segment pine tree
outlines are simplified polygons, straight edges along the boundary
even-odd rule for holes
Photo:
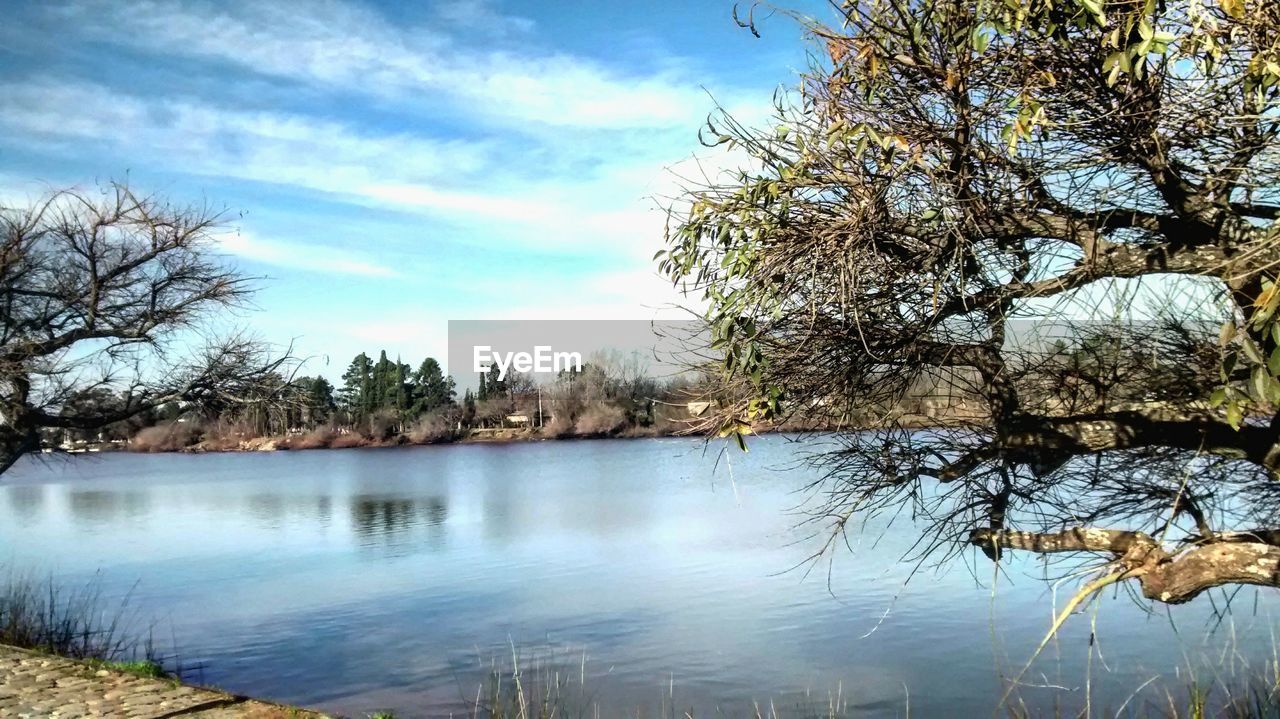
[[[308,425],[314,426],[328,420],[336,406],[332,385],[322,376],[315,377],[302,377],[294,381],[294,385],[302,392],[305,409],[305,420]]]
[[[500,378],[500,371],[497,365],[493,363],[489,369],[486,385],[488,399],[496,399],[505,397],[507,393],[506,381]]]
[[[397,359],[394,364],[395,368],[392,385],[389,398],[397,414],[402,420],[406,419],[410,406],[410,386],[408,381],[410,373],[410,367]]]
[[[476,399],[471,390],[467,389],[464,395],[462,421],[465,426],[469,427],[473,424],[476,413]]]
[[[373,391],[370,399],[369,412],[384,408],[394,406],[396,396],[395,387],[397,371],[396,363],[392,363],[388,358],[385,350],[381,350],[378,360],[372,371],[372,383]]]
[[[355,357],[347,370],[342,377],[344,384],[339,393],[339,399],[343,407],[355,418],[364,418],[369,412],[371,407],[372,365],[369,357],[363,352]]]
[[[437,360],[427,357],[413,376],[412,394],[413,402],[411,412],[416,416],[454,403],[455,391],[454,379],[445,376]]]

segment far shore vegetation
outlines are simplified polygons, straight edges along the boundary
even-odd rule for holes
[[[339,448],[443,443],[461,441],[668,436],[690,431],[690,417],[706,409],[694,399],[698,381],[683,377],[661,380],[646,376],[636,360],[604,352],[578,369],[562,372],[552,381],[538,384],[528,375],[512,372],[500,379],[496,368],[478,377],[477,388],[459,392],[436,358],[427,357],[415,367],[382,353],[375,360],[363,352],[352,360],[337,388],[323,376],[303,376],[263,383],[262,393],[219,406],[171,401],[102,428],[50,430],[45,445],[65,450],[210,451]],[[68,403],[74,410],[108,413],[128,399],[100,386],[77,393]]]
[[[454,380],[445,374],[437,360],[429,356],[415,368],[382,352],[376,362],[363,352],[353,359],[338,388],[320,375],[264,383],[262,394],[221,406],[173,401],[101,428],[47,430],[44,445],[54,451],[219,452],[401,446],[469,442],[505,442],[556,439],[636,438],[717,434],[705,419],[724,399],[709,394],[706,376],[683,374],[662,380],[646,375],[637,359],[610,352],[599,353],[577,370],[560,372],[551,382],[536,382],[532,376],[512,371],[500,380],[496,368],[478,377],[477,390],[466,389],[459,398]],[[956,386],[921,382],[913,393],[889,406],[866,405],[835,419],[816,408],[808,422],[802,417],[755,425],[755,433],[825,430],[851,426],[913,425],[926,426],[969,419],[974,407]],[[78,392],[68,403],[75,411],[110,412],[128,399],[101,387]],[[1057,349],[1074,362],[1089,361],[1092,348]]]

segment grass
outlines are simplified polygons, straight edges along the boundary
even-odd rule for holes
[[[849,700],[840,689],[827,698],[807,697],[784,706],[745,702],[729,714],[722,707],[699,713],[678,703],[673,681],[661,694],[661,702],[644,712],[601,704],[599,680],[588,674],[586,656],[558,657],[554,652],[542,651],[525,658],[512,646],[509,659],[480,662],[488,677],[466,701],[470,719],[566,719],[608,716],[648,716],[664,719],[696,719],[700,717],[746,716],[755,719],[840,719],[857,715],[849,710]],[[149,678],[177,681],[180,671],[169,671],[154,651],[150,639],[142,641],[126,598],[109,607],[96,580],[70,590],[52,580],[11,574],[0,586],[0,643],[82,660],[93,667]],[[1122,718],[1157,717],[1168,719],[1280,719],[1280,653],[1279,649],[1261,669],[1233,662],[1224,670],[1220,667],[1209,677],[1189,664],[1168,684],[1152,679],[1138,686],[1120,708],[1104,710],[1096,715]],[[1016,701],[1006,704],[1002,713],[1009,717],[1076,716],[1060,708],[1048,714],[1033,712]],[[365,715],[366,719],[396,719],[394,712],[382,710]],[[904,697],[902,709],[908,717],[911,709]]]
[[[704,707],[697,710],[680,704],[674,681],[665,687],[660,700],[643,709],[601,700],[602,678],[588,671],[586,656],[558,657],[551,651],[539,651],[526,658],[513,648],[508,659],[481,662],[489,677],[474,694],[466,698],[468,719],[597,719],[601,717],[644,717],[652,719],[692,719],[730,717],[754,719],[848,719],[864,715],[840,686],[824,697],[817,693],[785,701],[739,702],[732,707]],[[1205,677],[1205,669],[1193,670],[1191,660],[1167,681],[1154,678],[1138,686],[1121,706],[1094,707],[1088,716],[1132,719],[1280,719],[1280,650],[1262,667],[1237,662],[1227,671]],[[1038,717],[1085,717],[1080,707],[1030,708],[1017,701],[1016,697],[992,715],[1020,719]],[[905,694],[895,713],[906,718],[912,716],[911,701]],[[883,706],[871,713],[884,713]]]
[[[1210,717],[1226,719],[1280,719],[1280,664],[1270,660],[1264,670],[1245,677],[1235,676],[1205,681],[1192,677],[1185,689],[1186,698],[1179,702],[1175,693],[1166,691],[1164,698],[1165,716],[1181,719],[1206,719]]]
[[[165,679],[172,678],[168,671],[158,662],[148,659],[121,661],[106,661],[94,659],[90,659],[85,662],[94,669],[107,669],[145,678]]]
[[[149,632],[139,631],[139,622],[129,608],[129,596],[109,605],[96,578],[79,587],[68,587],[57,583],[52,577],[37,579],[32,576],[11,573],[0,587],[0,643],[85,661],[97,666],[149,677],[174,677],[180,672],[167,672],[162,658],[156,653]]]
[[[840,719],[855,716],[848,711],[847,699],[840,690],[822,699],[807,696],[802,700],[783,706],[767,703],[744,702],[733,710],[718,707],[703,714],[680,704],[672,680],[658,696],[657,706],[631,709],[602,703],[600,693],[604,686],[588,672],[586,655],[559,656],[553,651],[536,651],[530,656],[524,656],[512,646],[509,660],[491,659],[481,664],[489,676],[471,697],[463,697],[468,705],[467,719],[598,719],[602,717],[645,717],[653,719],[695,719],[699,717],[748,717],[752,719]]]

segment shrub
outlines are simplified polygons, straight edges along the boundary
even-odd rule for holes
[[[200,440],[202,432],[200,426],[194,422],[173,422],[145,428],[139,431],[129,442],[129,448],[134,451],[147,452],[163,452],[176,451],[194,445]]]
[[[442,413],[431,413],[418,419],[407,433],[408,439],[415,444],[426,444],[448,442],[456,439],[457,434],[455,429],[456,423],[452,418]]]
[[[314,429],[304,434],[288,437],[281,443],[281,447],[291,450],[316,449],[332,446],[338,436],[333,428],[325,426]]]
[[[367,419],[368,437],[376,442],[384,441],[391,438],[399,432],[402,424],[401,420],[395,412],[387,409],[379,409]]]
[[[542,431],[552,437],[559,438],[571,436],[574,431],[574,420],[565,413],[557,413],[549,422],[545,424]]]
[[[367,446],[371,443],[367,438],[356,432],[348,432],[340,435],[333,438],[329,445],[330,448],[350,448]]]
[[[255,432],[248,426],[242,423],[218,420],[208,424],[204,429],[199,448],[210,451],[223,451],[240,449],[243,442],[256,436]]]
[[[588,436],[611,435],[622,429],[627,423],[626,413],[620,408],[612,404],[600,403],[593,403],[587,407],[577,420],[575,426],[576,431],[579,435]]]

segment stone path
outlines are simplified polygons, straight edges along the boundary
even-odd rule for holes
[[[130,719],[325,719],[323,715],[292,707],[283,706],[208,689],[189,686],[170,680],[142,678],[120,672],[93,668],[79,662],[0,645],[0,719],[73,719],[95,717]]]

